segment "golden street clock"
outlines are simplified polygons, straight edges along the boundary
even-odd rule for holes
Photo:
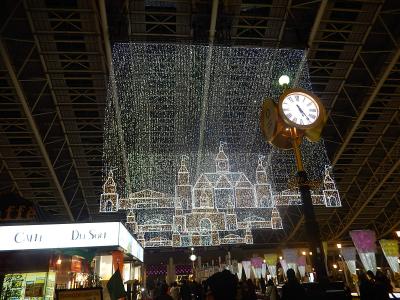
[[[265,100],[262,107],[260,117],[260,127],[266,141],[267,141],[279,148],[284,149],[290,149],[294,147],[292,142],[304,136],[313,142],[319,141],[326,119],[326,113],[324,107],[317,96],[301,88],[286,89],[279,99],[277,106],[272,99]]]
[[[325,114],[323,106],[317,96],[301,88],[293,88],[285,91],[279,98],[278,108],[280,116],[289,127],[293,127],[304,130],[315,128],[320,126],[324,122]]]

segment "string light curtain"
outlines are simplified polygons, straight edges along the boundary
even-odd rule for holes
[[[231,213],[231,219],[251,219],[262,228],[281,229],[282,223],[276,206],[301,205],[299,191],[288,184],[295,174],[295,161],[292,151],[285,151],[274,148],[263,140],[259,126],[259,110],[265,97],[277,100],[282,91],[277,79],[283,74],[288,74],[292,82],[288,85],[312,90],[303,50],[168,44],[116,43],[113,48],[113,73],[109,80],[104,132],[104,175],[112,171],[117,195],[102,195],[100,210],[105,212],[114,211],[116,207],[127,211],[128,225],[145,247],[170,246],[189,246],[200,240],[197,245],[206,246],[236,243],[254,243],[250,228],[242,228],[240,235],[235,231],[222,234],[208,234],[206,224],[202,227],[205,237],[184,236],[183,228],[178,221],[184,218],[175,218],[177,178],[184,160],[190,186],[194,186],[200,175],[215,169],[215,158],[218,153],[218,145],[222,144],[230,164],[229,169],[246,175],[243,185],[257,183],[257,167],[261,159],[265,168],[272,196],[263,220],[244,211]],[[302,147],[304,164],[309,178],[324,183],[314,187],[312,192],[314,205],[340,206],[337,190],[331,175],[330,164],[323,141],[313,143],[303,140]],[[132,207],[131,203],[148,202],[158,198],[157,207],[148,209]],[[273,212],[278,216],[278,227],[271,226]],[[171,236],[174,229],[179,243]],[[246,196],[247,190],[242,187],[242,194]]]

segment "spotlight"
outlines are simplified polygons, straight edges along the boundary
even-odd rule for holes
[[[283,75],[279,78],[278,82],[279,80],[279,85],[284,86],[284,85],[288,85],[290,81],[290,80],[289,76],[285,75]]]

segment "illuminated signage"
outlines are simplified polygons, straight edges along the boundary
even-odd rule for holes
[[[103,223],[87,223],[65,224],[37,225],[5,226],[0,226],[0,251],[20,250],[29,249],[48,249],[67,248],[90,247],[115,246],[120,246],[126,252],[143,262],[143,249],[140,245],[124,226],[118,222],[105,222]]]

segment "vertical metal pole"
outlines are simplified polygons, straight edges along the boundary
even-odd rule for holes
[[[291,129],[292,137],[292,143],[296,161],[298,182],[302,203],[302,209],[305,222],[306,232],[306,236],[308,240],[309,247],[312,254],[310,258],[315,269],[318,281],[320,281],[327,277],[327,273],[324,254],[321,240],[319,226],[316,220],[311,195],[307,174],[304,169],[301,156],[301,152],[299,147],[300,141],[295,128]]]

